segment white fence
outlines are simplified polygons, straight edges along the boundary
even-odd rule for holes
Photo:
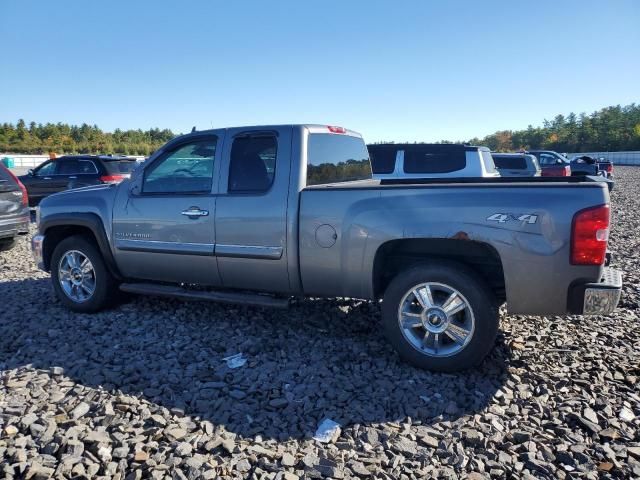
[[[640,151],[621,151],[619,152],[593,152],[571,153],[566,155],[570,158],[583,155],[590,156],[596,158],[603,158],[614,163],[614,165],[640,165]]]
[[[7,154],[0,154],[0,159],[7,157],[12,158],[14,162],[15,167],[27,167],[31,168],[36,166],[48,159],[49,159],[49,155],[29,155]]]

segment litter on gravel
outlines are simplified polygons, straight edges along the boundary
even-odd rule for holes
[[[328,443],[335,440],[340,434],[340,424],[330,419],[325,418],[319,425],[313,437],[316,440],[323,443]]]
[[[247,361],[247,359],[243,357],[243,353],[239,353],[237,354],[223,358],[229,368],[234,369],[239,368],[245,365]]]

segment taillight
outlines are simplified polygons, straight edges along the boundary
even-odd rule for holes
[[[607,164],[606,166],[606,170],[608,173],[612,173],[613,171],[613,164]]]
[[[569,165],[566,165],[563,170],[563,172],[561,176],[571,176],[571,170]]]
[[[602,265],[605,260],[609,232],[610,218],[610,208],[608,204],[595,207],[591,207],[580,211],[574,215],[572,224],[571,241],[571,264],[576,265]]]
[[[121,182],[124,178],[124,176],[122,175],[107,175],[105,176],[101,176],[100,179],[103,183],[117,183]]]
[[[334,133],[340,134],[344,134],[348,131],[343,127],[337,126],[327,126],[329,132]]]
[[[28,206],[28,193],[26,188],[22,182],[17,178],[13,172],[7,168],[5,168],[6,172],[10,175],[17,184],[20,189],[22,193],[21,204],[24,206]]]

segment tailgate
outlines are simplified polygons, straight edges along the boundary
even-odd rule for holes
[[[20,189],[8,175],[0,168],[0,217],[14,214],[21,209],[21,205],[22,193]]]

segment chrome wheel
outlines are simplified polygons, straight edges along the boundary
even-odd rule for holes
[[[74,302],[81,303],[90,299],[94,293],[96,285],[96,276],[94,268],[91,262],[87,256],[78,250],[69,250],[60,259],[58,267],[58,280],[66,296]]]
[[[412,346],[423,354],[436,357],[447,357],[457,354],[466,347],[473,337],[475,326],[474,314],[468,301],[459,291],[445,284],[430,282],[417,285],[409,290],[400,301],[398,312],[398,322],[404,336]]]

